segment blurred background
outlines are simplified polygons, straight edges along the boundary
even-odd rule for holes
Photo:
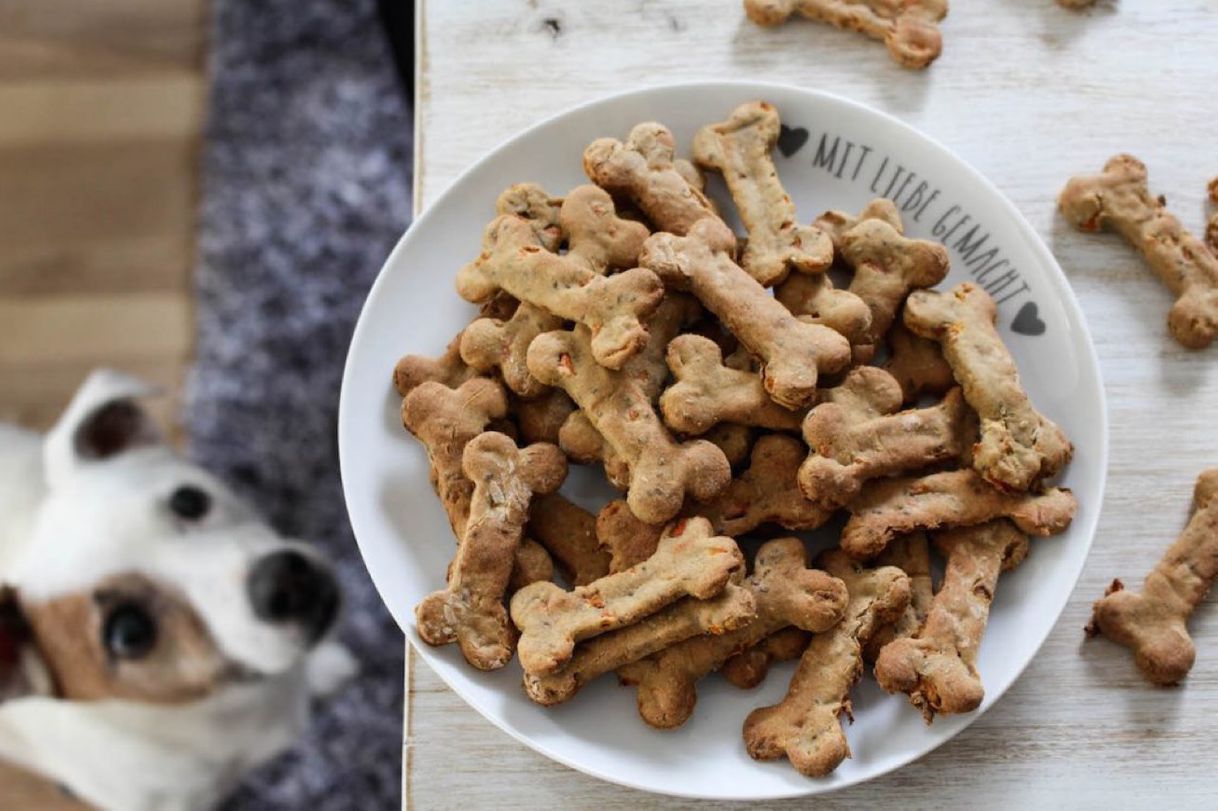
[[[335,415],[341,371],[354,318],[383,259],[410,221],[412,134],[413,6],[401,0],[0,0],[0,420],[48,428],[91,367],[114,366],[162,384],[169,395],[155,405],[189,455],[227,480],[281,531],[317,542],[337,559],[349,609],[340,634],[361,661],[361,677],[316,711],[311,731],[292,752],[252,775],[226,808],[396,808],[399,799],[403,641],[371,586],[351,538],[337,473]]]

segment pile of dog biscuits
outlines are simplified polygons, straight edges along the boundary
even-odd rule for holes
[[[657,122],[637,125],[625,140],[599,139],[584,150],[585,184],[556,199],[534,184],[513,185],[500,196],[479,255],[456,276],[459,295],[482,309],[439,358],[405,356],[394,371],[405,427],[426,446],[433,483],[459,542],[444,585],[416,607],[418,633],[430,645],[457,643],[469,665],[490,671],[519,656],[527,694],[542,706],[565,702],[593,679],[611,673],[636,689],[641,717],[657,729],[678,727],[695,713],[697,682],[717,671],[743,689],[758,684],[774,661],[799,658],[786,698],[743,719],[743,742],[754,759],[787,758],[803,775],[826,776],[850,753],[840,719],[851,716],[850,692],[869,662],[884,690],[905,694],[924,717],[975,710],[984,696],[975,660],[998,579],[1028,553],[1028,537],[1061,533],[1078,507],[1070,491],[1049,484],[1072,458],[1072,443],[1030,400],[995,326],[996,302],[971,283],[936,292],[949,267],[941,244],[905,237],[896,206],[881,198],[856,215],[833,211],[802,225],[771,158],[781,124],[774,106],[758,100],[696,133],[691,162],[677,158],[672,134]],[[558,493],[570,463],[600,466],[623,495],[594,516]],[[703,171],[722,174],[747,235],[733,233],[703,190]],[[822,527],[842,511],[848,514],[839,545],[811,561],[797,533]],[[941,584],[932,584],[932,551],[947,561]],[[848,286],[834,287],[829,270],[850,274]]]

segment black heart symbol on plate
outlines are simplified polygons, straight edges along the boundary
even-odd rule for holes
[[[1020,309],[1011,324],[1012,331],[1019,334],[1031,336],[1038,336],[1044,334],[1047,325],[1039,318],[1037,304],[1033,302],[1026,302]]]
[[[780,134],[777,141],[778,148],[784,157],[789,158],[800,150],[808,140],[809,134],[807,129],[800,127],[792,128],[782,124],[780,128]]]

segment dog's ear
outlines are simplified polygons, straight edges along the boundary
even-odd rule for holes
[[[100,368],[87,378],[58,422],[46,437],[44,448],[44,462],[48,486],[54,487],[79,466],[113,457],[132,448],[160,443],[162,439],[160,432],[148,413],[138,404],[138,399],[159,393],[156,387],[116,371]]]
[[[0,587],[0,703],[32,694],[50,694],[53,690],[52,679],[48,668],[35,643],[32,632],[22,613],[15,590],[8,587]]]

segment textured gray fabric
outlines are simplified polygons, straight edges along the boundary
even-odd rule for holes
[[[336,452],[336,411],[342,365],[355,318],[377,270],[410,218],[411,130],[409,103],[399,85],[373,0],[213,0],[212,97],[205,145],[197,281],[198,357],[188,388],[186,416],[194,458],[229,481],[283,532],[318,543],[337,559],[348,608],[340,635],[362,664],[359,680],[316,708],[312,729],[294,750],[251,776],[226,809],[390,809],[398,806],[401,756],[402,638],[373,589],[354,545],[341,492]]]

